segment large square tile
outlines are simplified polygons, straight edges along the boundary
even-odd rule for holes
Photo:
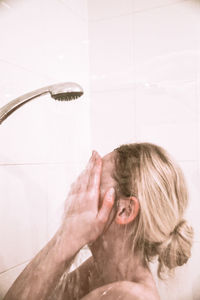
[[[132,54],[131,50],[133,37],[132,34],[132,20],[131,15],[128,15],[117,18],[111,18],[95,22],[89,23],[90,49],[90,60],[91,80],[91,84],[92,90],[98,91],[107,89],[120,88],[124,86],[124,82],[128,80],[128,75],[130,74],[132,59]]]
[[[56,101],[47,95],[36,99],[24,105],[10,116],[1,124],[0,137],[1,141],[0,156],[0,163],[20,163],[63,162],[76,160],[78,156],[81,157],[88,149],[90,141],[89,106],[85,98],[84,97],[80,98],[75,101]]]
[[[69,190],[72,183],[76,180],[78,176],[81,172],[79,164],[72,163],[68,162],[70,163],[59,165],[52,165],[48,166],[47,188],[48,194],[48,207],[47,211],[48,219],[48,238],[51,238],[52,236],[57,230],[61,224],[64,214],[64,205],[70,205],[70,203],[66,203]]]
[[[10,62],[3,58],[0,62],[1,73],[0,78],[1,78],[0,82],[1,94],[0,105],[1,107],[11,101],[18,97],[20,97],[25,94],[38,89],[54,83],[48,75],[41,72],[40,74],[29,69],[23,68],[23,66]]]
[[[99,20],[103,19],[108,18],[118,17],[123,15],[130,14],[132,11],[132,0],[108,0],[110,1],[102,0],[101,1],[95,0],[89,0],[88,3],[88,13],[89,21]]]
[[[77,16],[84,20],[86,23],[88,20],[88,1],[86,0],[60,0],[60,4],[61,3],[63,4],[63,8],[67,10],[66,11],[69,9]]]
[[[91,115],[92,143],[92,147],[98,151],[103,155],[111,151],[115,148],[121,144],[126,143],[130,143],[134,141],[135,135],[135,107],[133,90],[127,90],[119,89],[119,90],[103,92],[95,93],[94,91],[91,95]]]
[[[199,169],[200,171],[200,60],[199,58],[198,67],[199,65],[198,80],[197,91],[197,95],[198,111],[198,155]]]
[[[184,173],[189,193],[189,203],[188,208],[186,213],[186,217],[190,224],[193,226],[194,230],[194,240],[200,242],[200,222],[199,220],[200,206],[199,202],[200,188],[199,184],[200,180],[200,171],[198,167],[198,163],[197,161],[191,162],[185,162],[183,161],[179,163]]]
[[[11,166],[0,166],[0,221],[1,219],[0,234],[1,253],[0,258],[0,273],[12,267],[31,259],[34,254],[39,251],[47,239],[47,183],[46,181],[47,175],[45,166],[17,165]]]
[[[197,161],[197,123],[189,123],[183,124],[185,123],[175,124],[171,123],[167,124],[160,124],[159,122],[156,124],[141,124],[137,123],[137,140],[140,142],[148,142],[152,143],[157,144],[166,149],[175,159],[180,161],[182,160]]]
[[[88,104],[89,74],[88,35],[88,29],[87,22],[82,19],[80,6],[86,10],[87,1],[63,1],[45,1],[41,2],[35,1],[20,1],[20,5],[15,5],[10,1],[5,2],[11,9],[4,10],[0,19],[0,26],[7,29],[1,31],[0,38],[2,45],[0,52],[0,64],[2,72],[0,87],[2,91],[1,106],[17,97],[47,85],[65,81],[75,81],[83,86],[85,94],[82,98],[83,102],[78,102],[78,107],[75,101],[69,103],[54,101],[48,96],[35,99],[12,114],[0,127],[1,146],[0,151],[0,163],[25,163],[58,162],[69,161],[66,157],[70,155],[72,160],[79,155],[81,160],[87,151],[89,143],[89,108]],[[79,4],[80,14],[75,14]]]
[[[139,12],[145,10],[154,9],[171,5],[176,5],[178,3],[184,1],[182,0],[175,0],[177,1],[171,0],[150,0],[152,1],[144,0],[132,0],[133,10],[133,12]]]
[[[0,58],[19,65],[31,70],[48,74],[55,78],[61,73],[65,73],[68,81],[68,76],[70,71],[72,78],[75,71],[79,71],[84,69],[88,69],[87,59],[88,55],[88,47],[82,42],[88,39],[87,23],[81,19],[80,15],[75,14],[76,10],[70,10],[71,5],[66,5],[59,1],[45,1],[41,2],[37,1],[23,1],[14,9],[8,10],[0,20],[0,24],[1,28],[7,28],[0,33],[2,45],[0,52]],[[20,17],[20,23],[18,21]]]
[[[134,56],[135,72],[137,73],[137,77],[155,82],[162,81],[168,82],[181,81],[190,81],[196,79],[197,68],[197,46],[199,37],[200,23],[199,17],[200,9],[200,5],[196,5],[196,2],[192,1],[181,1],[174,5],[163,7],[158,7],[157,9],[144,11],[133,15],[134,41],[134,45],[133,52]]]
[[[196,82],[191,82],[188,84],[184,83],[180,84],[175,84],[172,86],[165,85],[159,86],[159,84],[155,84],[151,86],[146,85],[135,88],[136,106],[136,115],[137,123],[140,127],[140,124],[157,124],[158,126],[162,124],[180,124],[197,123],[198,118],[197,109],[197,103]]]

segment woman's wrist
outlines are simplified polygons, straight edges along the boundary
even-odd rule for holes
[[[62,224],[61,226],[56,233],[53,238],[54,239],[55,247],[57,253],[57,257],[59,261],[65,261],[69,259],[69,257],[75,256],[79,250],[87,244],[87,243],[83,236],[82,237],[79,229],[78,226],[75,226],[75,222],[71,222],[69,219],[68,222]]]

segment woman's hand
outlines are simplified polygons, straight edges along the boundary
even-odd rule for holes
[[[62,230],[69,226],[72,230],[72,234],[81,241],[83,245],[94,242],[102,233],[106,225],[111,211],[114,203],[114,188],[109,189],[106,193],[103,199],[100,209],[98,210],[99,205],[100,193],[100,184],[102,165],[102,159],[96,151],[94,151],[86,168],[76,181],[72,186],[66,201],[66,207],[70,203],[69,209],[65,209],[65,215],[64,220],[62,226]]]
[[[42,300],[49,299],[58,281],[69,266],[77,252],[86,244],[93,242],[101,235],[106,224],[114,202],[114,193],[107,192],[103,200],[100,210],[98,210],[99,200],[100,179],[101,175],[102,161],[98,154],[94,152],[85,171],[79,177],[73,185],[66,201],[66,205],[70,203],[69,209],[65,211],[65,216],[60,228],[44,248],[40,251],[19,276],[10,289],[4,299],[7,300],[23,300],[27,299],[32,300],[38,299]]]

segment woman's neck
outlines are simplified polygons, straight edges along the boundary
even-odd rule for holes
[[[91,247],[91,249],[93,256],[93,267],[92,271],[93,275],[93,283],[96,287],[98,286],[107,284],[116,281],[131,281],[139,283],[152,282],[153,278],[151,273],[147,266],[144,266],[141,259],[138,255],[134,255],[130,253],[130,247],[126,247],[125,243],[122,245],[110,245],[102,240],[97,246]]]

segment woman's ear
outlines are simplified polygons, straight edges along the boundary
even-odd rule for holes
[[[124,199],[122,199],[122,198],[118,200],[118,207],[117,214],[115,220],[117,224],[128,224],[134,220],[137,216],[139,212],[139,202],[137,198],[132,196],[131,197]]]

